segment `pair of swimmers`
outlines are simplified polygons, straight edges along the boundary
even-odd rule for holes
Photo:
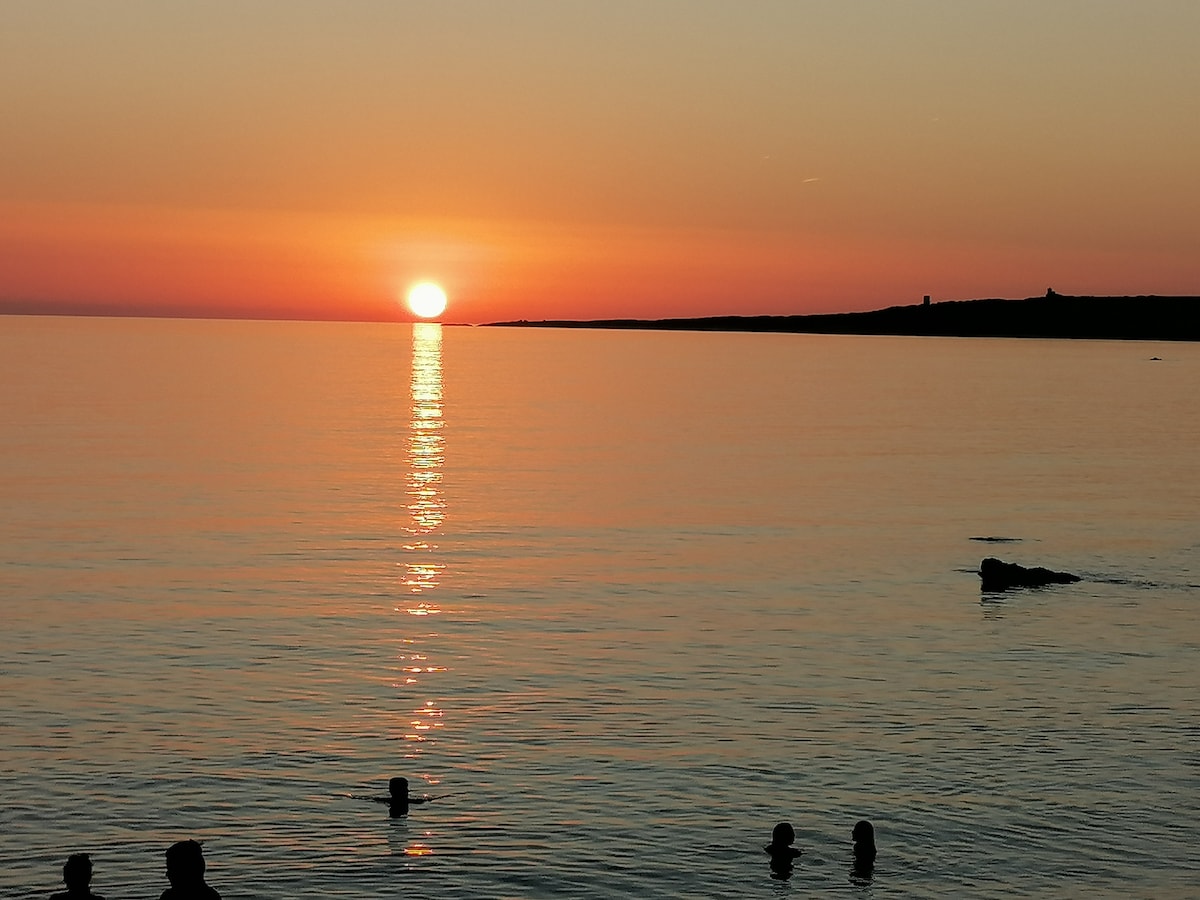
[[[787,878],[791,872],[794,860],[803,852],[792,846],[795,840],[795,832],[790,823],[782,822],[773,827],[771,842],[763,848],[770,858],[770,867],[774,877]],[[852,833],[854,864],[855,873],[859,875],[868,875],[873,867],[877,852],[874,840],[874,827],[869,821],[861,820],[853,828]]]
[[[220,894],[205,882],[205,864],[201,844],[193,839],[175,843],[166,852],[166,873],[171,886],[161,894],[160,900],[220,900]],[[89,889],[94,867],[88,854],[71,854],[63,868],[63,879],[68,891],[53,894],[50,900],[104,900],[101,896],[95,894]]]

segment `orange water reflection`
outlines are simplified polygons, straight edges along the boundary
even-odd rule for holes
[[[439,606],[425,595],[438,586],[445,567],[435,559],[439,547],[435,539],[445,520],[445,502],[442,491],[445,445],[443,403],[442,326],[436,323],[413,323],[412,329],[410,392],[411,406],[408,448],[408,474],[406,490],[408,520],[404,529],[408,537],[403,546],[403,585],[413,600],[396,609],[414,616],[430,616],[441,612]]]
[[[445,521],[445,503],[442,493],[442,471],[444,463],[442,337],[441,325],[436,323],[415,323],[412,327],[411,406],[407,507],[412,521],[405,527],[410,539],[404,544],[406,576],[403,583],[411,594],[423,594],[438,585],[444,567],[432,558],[439,546],[432,539]],[[422,615],[437,611],[433,605],[423,602],[408,609],[411,614]]]
[[[437,536],[445,523],[446,510],[442,488],[445,447],[443,404],[442,328],[437,323],[414,323],[412,327],[411,383],[411,414],[409,422],[405,539],[402,561],[404,571],[401,581],[407,598],[396,605],[396,611],[418,618],[436,616],[443,611],[433,596],[446,567],[438,561]],[[397,724],[396,735],[410,745],[406,758],[417,759],[441,727],[444,713],[435,699],[419,699],[424,680],[447,669],[428,658],[429,641],[438,635],[431,633],[410,634],[398,659],[399,666],[393,685],[408,702],[419,705]],[[427,845],[418,845],[405,849],[405,855],[427,855],[433,852]],[[429,784],[430,776],[420,776]]]
[[[443,727],[442,719],[444,715],[443,710],[437,706],[435,701],[430,700],[414,711],[415,718],[409,722],[409,730],[405,735],[405,740],[412,742],[425,742],[439,729]]]

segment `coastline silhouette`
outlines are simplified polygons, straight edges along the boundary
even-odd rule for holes
[[[102,896],[93,893],[89,888],[93,873],[93,866],[88,853],[77,853],[69,856],[63,867],[63,881],[68,890],[52,894],[50,900],[105,900]]]
[[[703,331],[1037,338],[1188,341],[1200,341],[1200,297],[1149,295],[1127,296],[1072,296],[1050,291],[1044,296],[1016,299],[989,298],[900,305],[870,311],[803,315],[768,315],[693,317],[664,319],[526,320],[487,323],[492,326],[550,327]]]
[[[774,826],[770,843],[764,846],[764,851],[770,858],[769,865],[772,879],[787,880],[791,876],[794,866],[794,860],[800,856],[802,851],[792,846],[795,840],[794,828],[787,822],[780,822]]]
[[[166,852],[166,874],[171,886],[160,895],[160,900],[220,900],[220,894],[205,882],[206,865],[201,844],[193,839],[174,843]]]

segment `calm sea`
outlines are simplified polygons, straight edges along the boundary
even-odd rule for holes
[[[502,329],[426,326],[6,317],[0,333],[0,897],[46,896],[70,852],[93,855],[96,891],[113,900],[159,896],[165,846],[188,836],[203,840],[211,881],[226,898],[273,898],[1180,897],[1200,895],[1200,561],[1200,345]],[[988,555],[1082,574],[1078,585],[982,596],[975,568]],[[792,822],[804,853],[789,882],[772,878],[762,848],[779,820]],[[874,821],[880,856],[871,880],[851,876],[850,829],[860,817]],[[376,797],[397,774],[437,800],[393,821]]]

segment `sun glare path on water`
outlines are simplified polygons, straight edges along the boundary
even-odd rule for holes
[[[417,316],[423,318],[435,318],[443,313],[447,305],[447,297],[444,290],[437,284],[430,282],[422,282],[412,286],[407,293],[407,303],[411,311]]]

